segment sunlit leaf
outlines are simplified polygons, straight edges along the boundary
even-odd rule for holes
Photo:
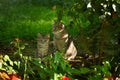
[[[6,61],[10,60],[9,56],[7,55],[4,56],[4,61]]]
[[[23,45],[19,48],[23,50],[24,48],[25,50],[25,45]]]
[[[13,65],[13,61],[10,60],[9,62],[12,67]]]
[[[16,61],[12,62],[16,65],[18,65],[18,62]]]

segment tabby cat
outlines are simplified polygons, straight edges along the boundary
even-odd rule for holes
[[[37,35],[37,55],[36,56],[40,58],[42,58],[46,56],[48,54],[49,44],[50,35],[48,34],[44,36],[39,33]]]

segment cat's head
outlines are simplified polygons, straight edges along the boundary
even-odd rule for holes
[[[54,21],[53,32],[63,32],[61,31],[65,30],[65,27],[64,23],[60,22]]]
[[[50,37],[50,34],[42,35],[39,33],[37,35],[37,40],[43,42],[43,43],[47,41],[49,41]]]

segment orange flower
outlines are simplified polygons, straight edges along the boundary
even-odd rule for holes
[[[0,80],[10,80],[10,78],[7,72],[3,70],[0,70]]]
[[[9,74],[10,80],[21,80],[20,77],[16,74]]]

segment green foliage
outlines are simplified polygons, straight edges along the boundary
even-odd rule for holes
[[[108,61],[104,61],[102,66],[98,65],[89,66],[91,67],[89,68],[85,67],[81,68],[82,67],[78,68],[71,67],[69,62],[64,59],[63,54],[63,53],[56,52],[55,51],[54,56],[49,55],[42,59],[32,57],[28,56],[24,56],[22,52],[23,49],[25,48],[24,45],[23,46],[18,38],[13,42],[15,47],[17,48],[16,52],[13,53],[15,53],[12,57],[12,58],[15,57],[20,56],[16,59],[12,59],[12,61],[8,55],[6,55],[4,56],[2,64],[2,68],[1,66],[0,69],[7,71],[9,73],[17,73],[22,77],[25,79],[33,79],[37,80],[40,79],[47,80],[45,79],[54,80],[60,80],[62,77],[67,75],[71,80],[78,79],[80,79],[73,76],[75,75],[80,76],[82,75],[87,78],[88,78],[88,80],[100,79],[100,80],[104,78],[102,77],[109,76],[111,74],[109,70],[111,69],[111,66],[109,62]]]
[[[17,49],[15,53],[14,51],[15,54],[11,57],[17,57],[18,55],[18,58],[14,60],[14,58],[12,61],[8,55],[5,55],[3,59],[2,66],[1,68],[0,66],[0,69],[7,71],[9,73],[17,73],[23,77],[25,79],[45,79],[43,80],[48,79],[52,80],[57,79],[59,79],[65,75],[66,75],[72,79],[73,79],[72,76],[76,74],[84,74],[90,71],[86,68],[76,69],[70,66],[70,64],[66,61],[65,61],[63,57],[63,53],[56,52],[54,56],[48,56],[42,59],[42,60],[40,59],[28,56],[24,56],[22,52],[22,49],[24,49],[23,44],[22,46],[19,39],[17,39],[14,41],[14,45]]]
[[[111,69],[110,63],[107,61],[103,62],[103,65],[102,66],[98,65],[92,66],[91,69],[92,67],[91,74],[93,75],[89,75],[88,80],[97,80],[95,79],[99,80],[103,80],[104,77],[112,75],[111,74],[109,70]]]
[[[79,50],[83,50],[86,54],[87,53],[94,55],[99,55],[99,59],[101,63],[102,62],[101,59],[103,53],[107,55],[115,55],[120,53],[118,52],[120,52],[118,48],[120,44],[119,43],[119,39],[120,29],[119,29],[120,27],[118,23],[120,22],[119,20],[120,16],[119,11],[120,5],[119,1],[113,0],[107,0],[109,1],[103,0],[84,0],[78,1],[80,0],[74,0],[67,8],[63,13],[65,12],[71,17],[75,27],[77,26],[79,30],[79,36],[77,40],[77,44],[79,44]],[[113,7],[114,6],[116,7]]]

